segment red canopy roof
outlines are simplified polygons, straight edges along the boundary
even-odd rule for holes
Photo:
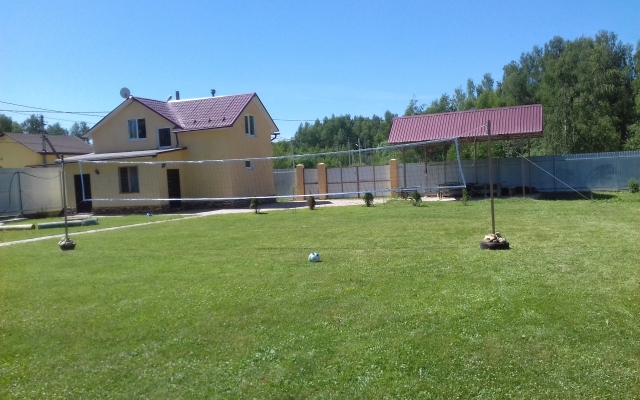
[[[541,137],[543,130],[543,110],[540,104],[531,105],[464,111],[447,113],[418,115],[403,117],[398,117],[394,119],[389,137],[389,144],[396,144],[455,138],[471,140],[475,139],[486,140],[487,136],[487,122],[491,120],[491,136],[496,139],[507,139],[529,137]]]

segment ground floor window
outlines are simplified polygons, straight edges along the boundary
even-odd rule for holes
[[[120,193],[139,193],[138,167],[119,167],[120,183]]]

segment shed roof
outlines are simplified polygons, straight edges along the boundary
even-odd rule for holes
[[[497,139],[508,139],[528,137],[541,137],[543,132],[543,110],[540,104],[455,112],[398,117],[394,119],[389,137],[389,144],[396,144],[455,138],[466,140],[480,139],[485,140],[487,136],[487,121],[491,121],[491,136]]]
[[[62,135],[45,135],[46,139],[50,142],[45,145],[43,151],[43,142],[42,135],[36,134],[4,133],[9,137],[36,153],[43,154],[67,154],[65,155],[76,154],[78,155],[91,153],[93,151],[92,146],[76,136]]]

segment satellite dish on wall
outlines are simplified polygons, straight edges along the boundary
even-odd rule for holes
[[[120,90],[120,96],[124,98],[124,99],[128,99],[130,96],[130,90],[128,88],[124,87]]]

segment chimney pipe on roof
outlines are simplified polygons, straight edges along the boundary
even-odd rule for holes
[[[216,91],[215,89],[211,89],[211,96],[214,97],[216,92]]]
[[[175,95],[176,99],[176,100],[180,100],[180,96],[179,91],[176,91],[176,97]]]

